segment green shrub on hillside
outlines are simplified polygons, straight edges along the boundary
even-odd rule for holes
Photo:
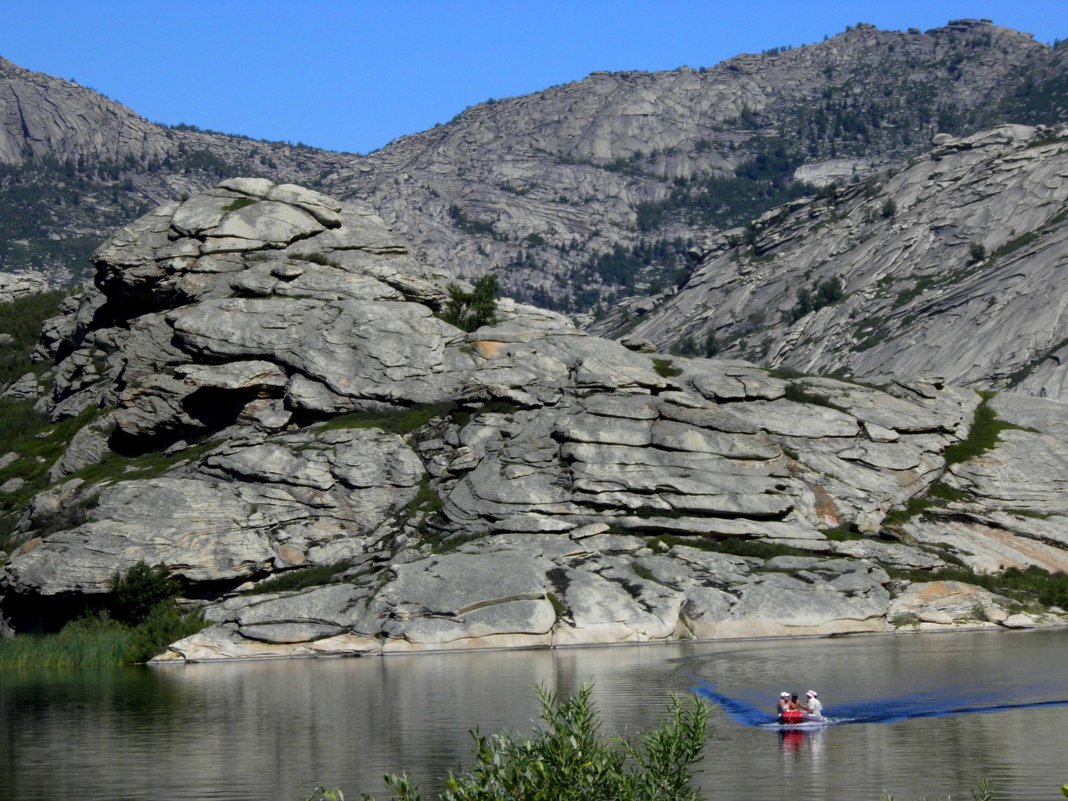
[[[654,370],[659,376],[666,378],[672,378],[681,375],[683,371],[681,368],[675,367],[670,359],[660,358],[653,358],[652,362]]]
[[[499,296],[499,280],[495,273],[490,273],[477,280],[472,291],[466,291],[456,284],[448,285],[449,299],[441,315],[442,319],[466,332],[471,332],[485,325],[496,322],[496,301]]]
[[[261,581],[248,591],[249,594],[264,594],[300,590],[329,583],[352,566],[351,560],[344,560],[335,564],[306,567],[280,573]]]
[[[60,302],[69,294],[62,289],[29,296],[9,303],[0,304],[0,333],[8,334],[13,338],[13,342],[0,348],[0,384],[17,378],[33,370],[36,365],[30,361],[30,355],[38,339],[43,321],[58,314]]]

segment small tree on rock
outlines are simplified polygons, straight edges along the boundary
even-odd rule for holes
[[[451,284],[447,287],[449,298],[441,315],[442,319],[462,330],[470,332],[482,326],[496,322],[496,301],[499,296],[499,280],[496,274],[490,273],[477,280],[472,291],[466,291],[456,284]]]

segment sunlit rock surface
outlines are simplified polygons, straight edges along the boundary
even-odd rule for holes
[[[591,327],[595,333],[646,338],[665,350],[689,344],[702,350],[711,336],[725,356],[748,356],[766,365],[810,372],[845,374],[881,382],[898,375],[939,375],[948,383],[986,389],[1010,389],[1041,397],[1066,398],[1068,325],[1062,271],[1068,254],[1068,129],[1007,125],[963,138],[941,137],[933,150],[892,171],[766,213],[747,231],[740,229],[718,236],[685,286],[654,304],[625,306]]]
[[[204,606],[210,628],[172,647],[167,659],[202,659],[658,641],[674,639],[886,631],[921,614],[927,597],[899,602],[911,584],[901,571],[934,571],[952,556],[992,570],[1005,546],[985,534],[995,526],[1017,538],[1013,564],[1051,564],[1065,549],[1060,503],[1065,430],[1058,401],[998,396],[996,413],[1016,424],[983,459],[946,465],[945,448],[968,436],[981,396],[934,378],[899,378],[881,389],[832,379],[771,373],[745,361],[671,358],[587,335],[559,315],[502,299],[494,322],[468,333],[443,320],[450,276],[415,259],[371,212],[303,189],[256,179],[236,179],[152,213],[120,233],[96,253],[97,287],[44,329],[56,363],[49,409],[57,419],[100,408],[53,467],[53,485],[34,499],[19,525],[20,544],[2,570],[5,608],[108,592],[113,574],[138,562],[163,563]],[[927,492],[936,480],[958,489],[962,497],[901,520],[887,515]],[[928,624],[966,624],[961,615],[932,605]],[[1028,437],[1041,439],[1048,456],[1032,460]],[[1010,602],[989,594],[983,606],[1007,611]]]

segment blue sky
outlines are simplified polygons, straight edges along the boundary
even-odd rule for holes
[[[467,106],[487,99],[518,95],[580,79],[597,70],[664,70],[683,66],[709,66],[739,53],[816,42],[860,21],[888,29],[931,28],[960,17],[980,17],[1033,34],[1042,43],[1068,37],[1068,0],[836,2],[832,0],[731,0],[727,2],[606,0],[428,1],[210,0],[81,0],[0,0],[0,54],[21,66],[75,80],[129,106],[149,120],[171,124],[182,122],[222,131],[357,152],[373,150],[400,136],[446,122]]]

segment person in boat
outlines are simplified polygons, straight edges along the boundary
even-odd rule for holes
[[[777,705],[777,715],[781,718],[782,714],[789,708],[790,698],[790,693],[783,691],[780,695]]]
[[[818,719],[823,719],[823,706],[818,697],[818,693],[814,690],[809,690],[806,694],[808,701],[805,710],[808,716]]]
[[[777,718],[779,723],[799,723],[803,721],[804,707],[798,703],[798,696],[784,692],[780,694]]]

